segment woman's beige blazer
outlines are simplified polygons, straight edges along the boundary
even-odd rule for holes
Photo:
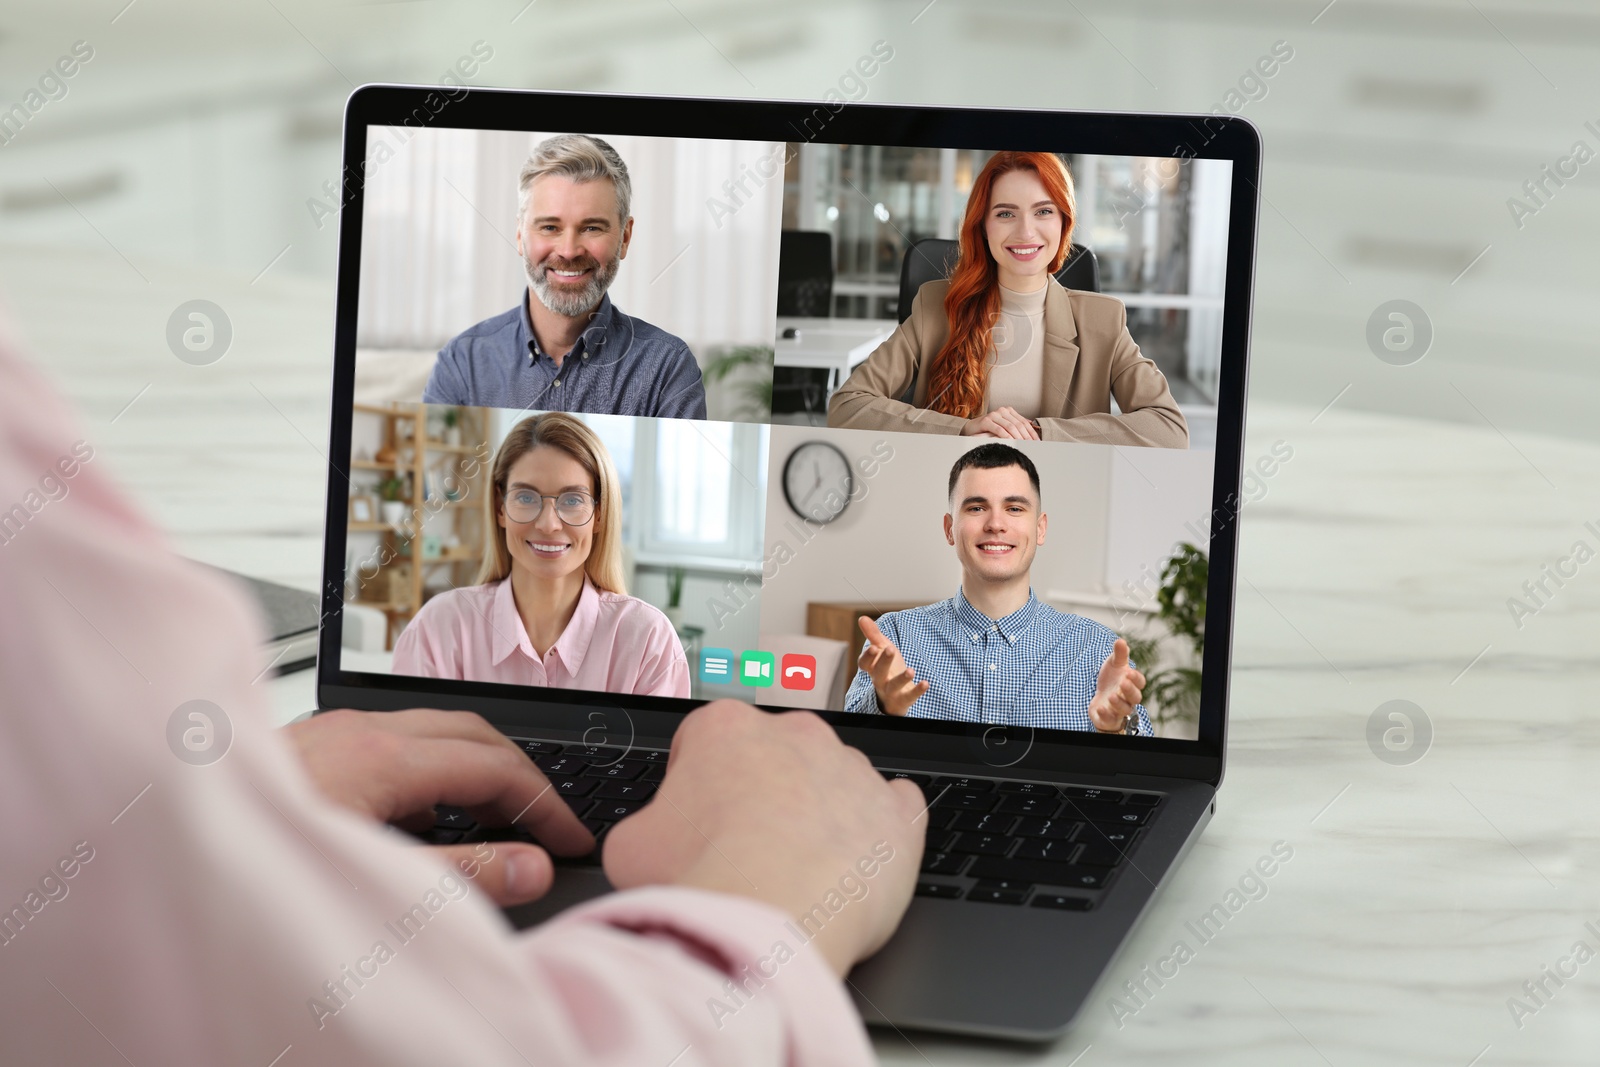
[[[1044,305],[1043,398],[1039,421],[1042,439],[1098,444],[1188,448],[1187,424],[1155,362],[1143,356],[1126,328],[1126,309],[1120,300],[1100,294],[1067,289],[1051,278]],[[958,434],[966,420],[926,409],[929,367],[950,333],[943,303],[949,282],[937,279],[920,287],[907,320],[855,370],[829,401],[828,425],[833,427]],[[1122,413],[1110,412],[1113,395]],[[910,404],[899,400],[911,388]]]

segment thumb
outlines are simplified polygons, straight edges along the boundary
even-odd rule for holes
[[[543,849],[526,843],[501,841],[438,847],[436,851],[475,889],[481,891],[499,906],[509,906],[528,902],[544,895],[551,887],[554,875],[552,862]]]

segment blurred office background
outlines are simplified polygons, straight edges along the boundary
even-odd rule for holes
[[[1600,268],[1587,235],[1600,228],[1599,162],[1539,194],[1537,211],[1514,219],[1508,203],[1583,140],[1597,148],[1600,12],[1583,0],[1464,4],[1414,0],[1021,3],[909,0],[836,2],[597,0],[579,6],[511,0],[448,0],[402,4],[281,0],[219,5],[182,0],[97,0],[76,4],[12,3],[0,16],[0,110],[25,105],[0,142],[0,295],[29,347],[84,411],[100,455],[191,555],[310,588],[318,583],[336,229],[326,212],[339,172],[341,105],[353,86],[370,81],[438,81],[448,72],[475,84],[611,91],[1139,110],[1234,111],[1260,126],[1266,142],[1251,388],[1252,426],[1273,412],[1298,434],[1370,441],[1407,426],[1391,458],[1394,478],[1421,477],[1414,443],[1480,434],[1541,491],[1566,443],[1600,441],[1600,363],[1590,319]],[[861,171],[881,176],[871,204],[840,201],[841,267],[835,312],[889,315],[877,249],[892,246],[900,205],[889,188],[913,167],[960,174],[977,160],[878,160],[853,147]],[[1364,336],[1370,314],[1393,298],[1425,308],[1434,333],[1426,359],[1403,368],[1376,359]],[[169,316],[193,299],[211,300],[230,317],[231,349],[209,367],[178,361],[166,342]],[[1501,557],[1509,591],[1563,542],[1584,498],[1563,484],[1539,530],[1512,531]],[[1108,290],[1160,292],[1141,266],[1143,231],[1116,249],[1098,219],[1090,224]],[[1304,447],[1273,488],[1286,501],[1303,486],[1315,506],[1351,489],[1309,489],[1339,458]],[[1135,175],[1078,159],[1079,180],[1102,200]],[[1465,475],[1458,532],[1500,507]],[[1144,343],[1184,331],[1164,309],[1150,310]],[[1268,78],[1255,72],[1281,41],[1293,52]],[[78,44],[91,54],[66,78],[52,74]],[[1474,607],[1501,625],[1504,594]],[[1361,641],[1411,632],[1398,625],[1372,628]],[[946,219],[930,214],[917,232],[941,233]],[[876,53],[874,74],[862,77],[857,62]]]

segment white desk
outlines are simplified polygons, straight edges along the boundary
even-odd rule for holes
[[[839,386],[856,365],[863,361],[885,340],[891,335],[898,324],[888,320],[780,316],[777,320],[774,361],[776,366],[829,370],[829,394]],[[792,329],[794,336],[787,336]]]
[[[877,1043],[886,1064],[1039,1064],[1266,1067],[1422,1064],[1481,1066],[1594,1063],[1600,1056],[1600,960],[1592,961],[1518,1030],[1505,1004],[1600,919],[1595,693],[1600,689],[1600,559],[1590,562],[1518,630],[1505,602],[1581,537],[1598,547],[1582,523],[1600,520],[1600,446],[1509,431],[1368,415],[1270,404],[1251,401],[1249,459],[1283,439],[1295,452],[1243,516],[1229,764],[1215,820],[1143,921],[1078,1026],[1054,1047],[1029,1049],[887,1033]],[[149,286],[112,255],[0,250],[0,289],[53,374],[81,405],[98,454],[191,556],[310,588],[318,583],[330,304],[326,284],[144,267]],[[1262,901],[1247,906],[1119,1031],[1106,1008],[1110,992],[1160,956],[1277,839],[1296,849]],[[171,308],[199,294],[225,304],[236,323],[235,351],[209,369],[178,364],[160,340]],[[1410,768],[1382,764],[1366,746],[1368,715],[1394,697],[1422,704],[1435,725],[1432,751]],[[271,683],[280,719],[310,708],[312,675],[303,672]],[[1282,354],[1257,347],[1257,364],[1280,367]]]

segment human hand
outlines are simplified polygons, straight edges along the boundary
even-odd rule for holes
[[[734,700],[720,700],[697,709],[684,718],[673,740],[664,781],[650,803],[615,826],[605,838],[603,858],[607,876],[618,889],[657,883],[690,886],[735,894],[771,904],[793,917],[839,975],[886,943],[908,905],[920,865],[926,826],[925,801],[917,787],[907,780],[885,781],[860,751],[844,745],[824,721],[808,711],[767,714]],[[824,900],[831,892],[846,903],[831,913]]]
[[[582,855],[594,849],[594,839],[535,765],[517,746],[475,713],[417,709],[397,712],[333,711],[284,727],[311,778],[325,795],[339,805],[376,820],[412,830],[433,826],[435,803],[466,807],[476,821],[488,825],[520,824],[558,855]],[[440,846],[438,850],[454,866],[475,868],[474,882],[502,907],[526,902],[547,893],[553,880],[553,864],[543,848],[520,842],[496,842],[487,861],[479,845]]]
[[[964,436],[991,436],[1019,440],[1040,440],[1040,434],[1031,421],[1021,415],[1011,406],[1002,406],[967,422],[960,433]]]
[[[1124,720],[1135,712],[1142,698],[1142,689],[1146,682],[1145,676],[1130,665],[1129,646],[1125,640],[1117,638],[1112,653],[1103,665],[1099,673],[1096,692],[1089,705],[1089,715],[1096,730],[1103,732],[1122,733]]]
[[[913,703],[931,688],[931,683],[925,681],[915,682],[915,671],[908,666],[898,650],[870,617],[859,616],[858,624],[867,641],[858,660],[858,668],[866,671],[872,679],[880,708],[888,715],[905,716]]]

